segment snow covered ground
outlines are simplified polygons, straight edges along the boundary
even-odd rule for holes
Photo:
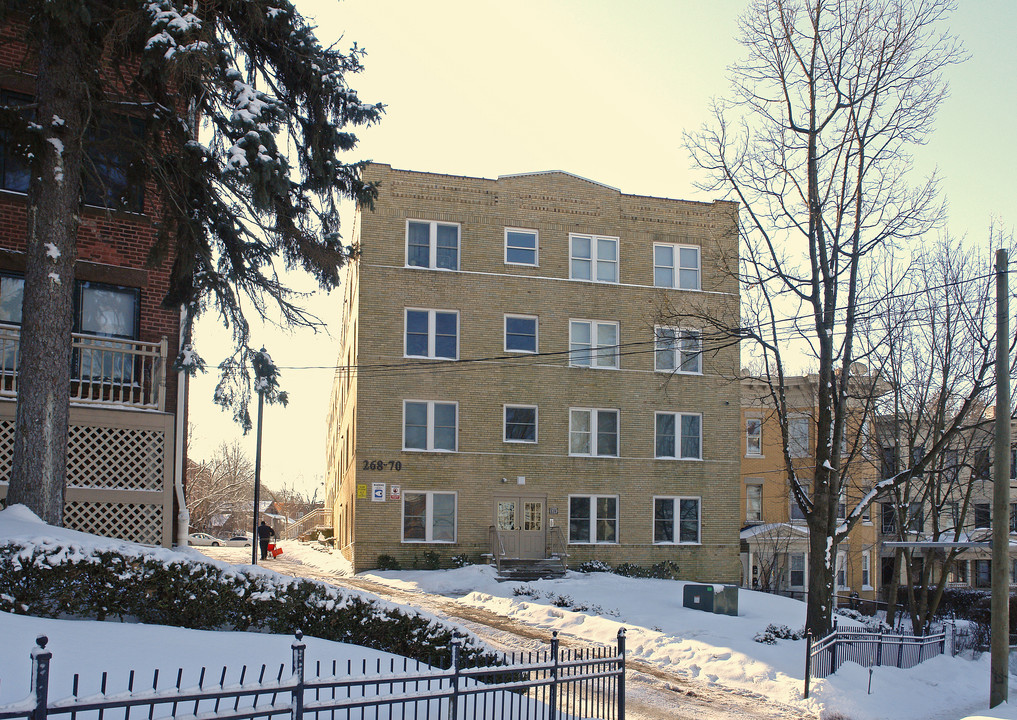
[[[971,716],[1017,720],[1017,704],[988,712],[989,662],[987,654],[975,660],[943,656],[906,671],[883,667],[873,669],[869,694],[869,671],[852,664],[845,665],[831,678],[814,681],[810,699],[803,700],[804,641],[779,641],[775,646],[754,642],[752,637],[771,623],[800,628],[804,622],[804,603],[744,589],[739,592],[739,617],[719,616],[682,607],[682,582],[625,578],[605,573],[571,573],[564,579],[527,583],[529,595],[514,595],[521,583],[497,583],[490,568],[474,566],[456,570],[379,572],[363,576],[396,588],[441,594],[541,628],[554,629],[594,642],[613,643],[619,628],[626,627],[630,657],[721,686],[750,690],[823,716],[865,720],[951,720]],[[260,662],[288,662],[291,637],[248,633],[224,633],[87,621],[49,620],[0,614],[0,636],[4,641],[0,659],[0,704],[24,697],[27,688],[30,651],[38,634],[50,636],[55,683],[67,683],[72,672],[108,670],[121,676],[123,669],[152,667],[154,646],[163,668],[203,665],[238,666],[255,658]],[[0,544],[9,539],[131,549],[128,544],[43,525],[22,507],[0,511]],[[328,573],[349,574],[349,565],[338,556],[304,543],[282,542],[287,559]],[[386,655],[377,651],[307,638],[309,658],[373,658]],[[217,548],[222,561],[244,562],[249,549]],[[159,553],[184,553],[201,561],[212,562],[193,549],[153,551]],[[1017,677],[1010,678],[1017,697]]]

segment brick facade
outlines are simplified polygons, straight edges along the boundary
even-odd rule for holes
[[[390,554],[406,566],[433,550],[444,560],[462,553],[475,559],[491,551],[490,531],[498,498],[540,502],[550,547],[553,523],[567,540],[570,566],[588,560],[646,565],[670,559],[678,563],[682,578],[729,583],[738,579],[739,459],[730,450],[738,445],[737,346],[703,353],[701,374],[655,372],[654,329],[659,308],[665,304],[690,311],[706,303],[722,312],[738,313],[738,281],[726,271],[737,262],[736,205],[728,202],[700,203],[629,195],[566,173],[536,173],[493,180],[401,171],[377,164],[366,169],[365,178],[381,182],[376,209],[359,214],[355,228],[363,254],[349,273],[343,305],[343,334],[330,419],[329,496],[339,545],[358,571],[375,566],[379,555]],[[455,452],[403,450],[404,404],[406,400],[457,404],[457,447]],[[403,542],[403,498],[408,493],[455,492],[457,507],[454,542]],[[412,359],[405,355],[406,308],[458,312],[458,360]],[[459,227],[458,271],[410,267],[407,258],[408,220],[454,224]],[[617,410],[617,457],[570,456],[570,408]],[[617,323],[618,369],[569,366],[571,320]],[[655,458],[655,412],[702,414],[702,459],[679,460]],[[570,280],[570,232],[617,239],[617,283]],[[570,542],[570,495],[609,496],[617,502],[615,542]],[[684,544],[654,543],[654,497],[699,498],[699,542]],[[701,288],[698,292],[654,287],[654,242],[690,246],[700,253]],[[511,443],[503,440],[505,405],[537,406],[536,443]],[[537,354],[511,353],[505,347],[505,314],[537,317]],[[506,263],[506,227],[538,232],[537,265]],[[384,501],[371,500],[375,483],[384,483]]]

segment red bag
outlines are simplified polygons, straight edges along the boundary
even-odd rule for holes
[[[275,548],[272,552],[273,557],[279,557],[283,552],[282,548]]]
[[[272,553],[275,548],[275,546],[272,542],[267,545],[267,551],[268,553]]]

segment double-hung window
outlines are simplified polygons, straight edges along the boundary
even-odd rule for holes
[[[789,516],[792,522],[797,521],[805,521],[806,517],[805,513],[802,509],[797,500],[793,491],[789,487]],[[811,481],[799,478],[798,481],[801,487],[802,491],[806,498],[810,498]]]
[[[809,417],[793,417],[788,420],[788,446],[790,457],[795,458],[803,458],[810,456],[809,435]]]
[[[459,250],[460,226],[457,224],[429,221],[407,220],[407,266],[436,269],[459,270]]]
[[[569,497],[569,544],[618,543],[618,496],[588,495],[575,495]]]
[[[15,325],[21,325],[24,288],[24,278],[6,275],[0,275],[0,323]],[[14,334],[5,334],[0,341],[0,369],[4,372],[14,372],[17,368],[16,356],[18,351],[19,336]]]
[[[570,234],[570,278],[578,280],[592,280],[598,282],[618,283],[618,273],[619,241],[618,237],[608,237],[589,235]]]
[[[509,443],[537,443],[537,407],[522,405],[504,405],[504,428],[503,441]]]
[[[454,360],[458,358],[458,327],[459,323],[458,312],[426,309],[405,309],[405,356],[410,357],[441,358]]]
[[[746,522],[761,522],[762,518],[762,483],[751,483],[746,485]]]
[[[504,319],[504,327],[505,337],[504,346],[506,352],[513,352],[536,353],[538,349],[538,318],[534,316],[514,315],[505,314]]]
[[[457,451],[457,404],[453,402],[419,401],[406,400],[404,404],[404,450],[444,451],[453,452]]]
[[[569,454],[575,456],[597,456],[618,457],[618,437],[619,415],[618,410],[604,409],[570,408],[570,429]]]
[[[847,588],[847,566],[846,553],[842,552],[837,552],[835,567],[836,571],[835,575],[836,589],[842,589]]]
[[[94,380],[100,379],[118,382],[132,382],[134,378],[133,354],[131,353],[132,341],[138,338],[140,291],[135,288],[127,288],[84,282],[77,284],[77,332],[106,339],[81,344],[78,354],[79,377]]]
[[[403,495],[403,511],[402,538],[403,542],[444,542],[453,543],[456,539],[456,521],[457,497],[454,492],[427,492],[405,491]]]
[[[864,550],[861,555],[862,563],[862,590],[871,590],[871,554],[869,550]]]
[[[698,374],[702,373],[702,342],[700,332],[693,330],[681,330],[670,327],[656,327],[655,332],[655,370],[659,371]]]
[[[654,544],[698,544],[700,540],[700,497],[654,497],[653,540]]]
[[[976,529],[991,528],[991,503],[974,503],[974,526]]]
[[[8,144],[6,133],[0,133],[0,188],[14,192],[27,193],[28,189],[30,174],[28,163],[13,150]],[[0,90],[0,104],[9,107],[29,105],[33,102],[31,96]],[[28,110],[29,115],[34,117],[34,111]]]
[[[750,417],[746,419],[746,455],[758,457],[762,455],[762,419]]]
[[[529,230],[513,228],[505,228],[505,263],[532,266],[538,266],[538,232],[534,230]]]
[[[789,556],[789,585],[793,588],[804,588],[806,580],[806,555],[803,553],[791,553]]]
[[[702,415],[693,413],[657,412],[655,418],[655,457],[661,459],[671,459],[698,460],[702,459]]]
[[[570,320],[570,350],[569,363],[573,366],[604,368],[618,368],[619,323],[615,322],[584,320]]]
[[[695,246],[655,243],[653,249],[654,273],[654,286],[659,287],[688,290],[700,290],[700,248]]]

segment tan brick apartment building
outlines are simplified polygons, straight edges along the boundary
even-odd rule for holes
[[[178,470],[183,464],[182,432],[187,395],[168,366],[178,350],[179,312],[161,307],[168,288],[172,256],[153,268],[146,262],[157,235],[154,220],[160,208],[149,188],[128,187],[122,157],[89,157],[102,176],[100,183],[85,184],[75,270],[75,324],[70,351],[73,363],[64,524],[73,529],[150,544],[171,545],[174,534],[174,499],[183,482]],[[14,437],[22,298],[24,284],[28,169],[0,145],[0,502],[6,498]],[[34,63],[23,40],[27,27],[12,14],[0,29],[0,90],[4,104],[30,103],[35,81],[31,73]],[[114,193],[131,196],[130,212],[110,211],[107,200]]]
[[[571,565],[588,560],[647,565],[665,560],[677,561],[682,578],[730,582],[738,580],[739,493],[737,347],[702,353],[697,327],[655,328],[656,307],[708,302],[729,313],[738,312],[737,280],[725,270],[737,264],[736,203],[701,203],[630,195],[561,171],[483,179],[404,171],[375,163],[365,170],[366,179],[381,183],[376,207],[358,214],[355,232],[363,254],[350,269],[342,307],[343,334],[329,422],[328,495],[338,546],[358,571],[375,566],[383,553],[408,566],[430,550],[446,562],[453,555],[543,558],[566,547]]]

